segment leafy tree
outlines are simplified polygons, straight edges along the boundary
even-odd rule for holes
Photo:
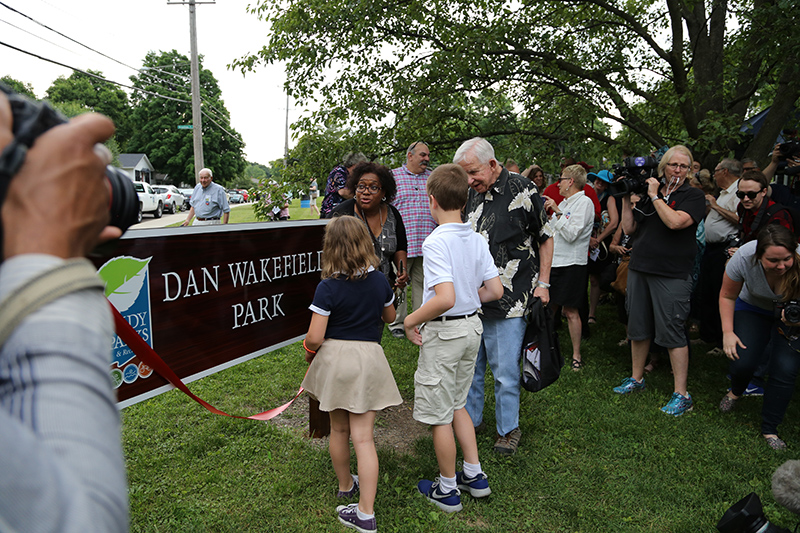
[[[132,134],[126,146],[127,151],[145,153],[158,171],[168,174],[170,183],[195,184],[195,175],[192,130],[184,129],[178,130],[177,125],[192,124],[189,59],[173,49],[169,52],[149,52],[145,58],[143,72],[131,78],[135,89],[131,97],[133,108],[130,120]],[[230,125],[230,115],[225,107],[217,80],[209,70],[202,68],[202,57],[200,63],[200,87],[204,116],[202,121],[204,162],[205,166],[213,170],[216,181],[224,185],[243,174],[246,166],[241,138]]]
[[[127,95],[124,91],[113,84],[100,80],[103,76],[102,72],[89,70],[89,75],[82,72],[75,72],[67,78],[61,76],[55,80],[46,92],[46,98],[55,106],[63,109],[68,113],[72,113],[79,107],[84,109],[80,112],[90,111],[107,115],[115,124],[117,141],[124,144],[129,134],[127,123],[130,107]]]
[[[621,143],[598,125],[597,119],[626,128],[625,144],[637,137],[650,148],[681,141],[711,161],[738,146],[743,140],[738,131],[746,115],[764,104],[763,95],[772,94],[770,118],[747,146],[744,155],[765,154],[800,96],[800,32],[796,31],[796,0],[524,0],[515,3],[504,0],[463,0],[344,2],[321,0],[260,1],[250,11],[269,22],[273,33],[263,50],[233,62],[245,72],[264,62],[285,61],[291,94],[302,103],[320,97],[319,110],[296,126],[309,133],[316,124],[337,124],[358,130],[373,129],[384,143],[397,149],[398,141],[415,131],[435,144],[446,134],[448,144],[478,134],[488,137],[521,136],[520,144],[540,139],[551,152],[559,152],[592,139],[610,146]],[[477,123],[469,111],[477,96],[507,98],[512,104],[509,119]],[[486,118],[499,109],[487,108]]]
[[[20,81],[6,75],[1,77],[0,78],[0,82],[16,92],[22,94],[31,98],[32,99],[37,99],[31,84]]]

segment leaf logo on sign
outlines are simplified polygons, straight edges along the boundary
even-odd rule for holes
[[[98,274],[105,283],[105,295],[121,314],[130,308],[138,297],[144,283],[147,266],[152,258],[142,259],[126,256],[121,256],[110,260],[99,269]]]

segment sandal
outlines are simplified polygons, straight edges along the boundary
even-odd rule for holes
[[[589,316],[588,319],[588,324],[596,324],[597,322],[596,317],[594,316]]]
[[[578,360],[573,358],[571,364],[571,369],[576,372],[581,370],[584,366],[584,364],[582,360]]]
[[[786,443],[783,440],[776,436],[768,436],[770,437],[765,436],[764,438],[769,446],[774,450],[785,450],[787,447]]]

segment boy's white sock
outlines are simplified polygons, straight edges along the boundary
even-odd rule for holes
[[[369,514],[363,513],[357,506],[357,515],[360,520],[367,520],[373,518],[374,518],[375,514]]]
[[[463,463],[463,472],[465,477],[469,479],[473,478],[482,473],[483,473],[480,463],[474,464],[469,463],[465,461]]]
[[[456,477],[448,478],[444,477],[440,472],[439,480],[442,491],[446,493],[456,489],[457,488]]]

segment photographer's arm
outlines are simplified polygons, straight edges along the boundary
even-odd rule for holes
[[[724,275],[719,297],[719,304],[721,323],[723,335],[723,350],[727,357],[732,360],[738,360],[737,347],[746,348],[734,331],[734,316],[735,302],[743,286],[743,282],[733,281],[726,272]]]
[[[0,382],[12,384],[0,392],[0,531],[127,531],[127,490],[120,434],[120,421],[109,376],[109,349],[113,331],[108,304],[101,291],[95,289],[73,292],[28,315],[0,348]],[[108,190],[104,176],[106,160],[94,151],[94,145],[114,133],[110,120],[90,114],[56,127],[41,135],[28,152],[24,165],[12,180],[2,209],[5,260],[0,267],[0,301],[43,271],[62,263],[64,258],[83,256],[103,239],[120,235],[120,229],[103,228],[108,221]],[[11,140],[11,116],[5,96],[0,95],[0,150]]]
[[[762,171],[768,182],[770,182],[774,177],[778,167],[780,160],[780,142],[774,146],[772,153],[770,162],[766,168]]]
[[[654,178],[647,178],[648,190],[648,195],[653,203],[656,212],[664,224],[671,230],[679,230],[687,228],[693,224],[693,219],[686,211],[674,210],[668,206],[663,198],[657,197],[660,185],[659,181]]]

